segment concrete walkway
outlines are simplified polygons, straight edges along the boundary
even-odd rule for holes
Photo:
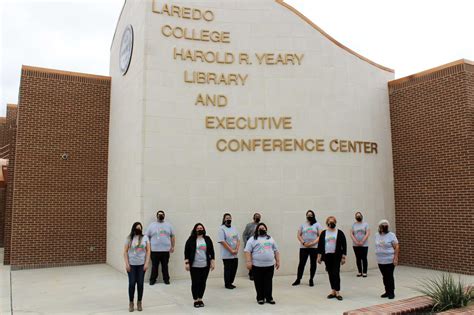
[[[299,287],[291,287],[295,276],[275,276],[274,281],[274,295],[277,305],[258,305],[255,301],[255,293],[252,281],[242,277],[236,280],[237,289],[233,290],[224,289],[222,278],[209,278],[204,300],[206,307],[199,309],[193,309],[190,288],[190,280],[175,280],[168,286],[161,283],[154,286],[145,285],[144,303],[144,311],[138,314],[195,314],[200,313],[213,314],[341,314],[347,310],[388,301],[379,297],[383,290],[382,280],[378,270],[370,270],[368,278],[356,278],[354,273],[342,273],[342,289],[343,301],[327,300],[326,296],[330,290],[327,275],[322,273],[317,275],[315,287],[308,287],[306,278]],[[128,314],[127,276],[107,265],[91,265],[87,266],[15,271],[11,272],[12,288],[13,314]],[[396,269],[397,300],[419,295],[413,288],[417,286],[417,279],[433,276],[440,273],[436,271],[407,267],[400,267]],[[1,314],[10,314],[9,268],[1,267]],[[474,276],[462,276],[466,282],[474,284]]]

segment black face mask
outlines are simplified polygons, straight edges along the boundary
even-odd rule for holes
[[[259,234],[261,236],[265,236],[267,233],[267,231],[262,229],[259,229],[258,235]]]
[[[388,226],[384,225],[382,226],[381,227],[381,232],[385,234],[387,234],[389,231]]]
[[[260,221],[260,217],[256,217],[258,218],[254,218],[255,223],[259,223]]]
[[[204,230],[198,230],[196,231],[197,235],[201,235],[199,236],[204,235]]]
[[[135,232],[134,230],[135,235],[142,235],[142,230],[140,229],[135,228]]]
[[[232,220],[225,220],[225,225],[229,227],[231,226],[231,224]]]
[[[312,223],[316,221],[314,217],[312,216],[307,216],[307,220]]]
[[[356,221],[361,222],[362,221],[362,217],[358,216],[357,218],[356,216]]]
[[[159,221],[163,221],[165,217],[164,215],[158,215],[158,219]]]
[[[333,222],[331,222],[327,225],[332,229],[334,229],[336,226],[337,225]]]

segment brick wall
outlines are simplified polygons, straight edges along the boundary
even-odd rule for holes
[[[6,184],[6,179],[0,183],[0,247],[4,247],[4,225],[5,221],[6,191],[5,187],[2,186]],[[8,158],[8,146],[5,147],[6,143],[7,143],[6,139],[7,139],[6,117],[0,117],[0,159]],[[0,171],[1,173],[1,168]]]
[[[16,151],[14,167],[14,187],[10,262],[13,269],[37,267],[45,267],[97,263],[104,263],[106,259],[106,209],[109,111],[110,99],[110,77],[104,77],[23,66],[21,76]],[[62,154],[68,154],[67,160],[62,158]]]
[[[401,245],[401,264],[469,274],[474,274],[474,135],[473,131],[474,111],[474,65],[468,61],[462,60],[420,74],[389,82],[395,190],[395,199],[397,235]]]

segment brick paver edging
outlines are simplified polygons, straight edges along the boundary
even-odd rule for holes
[[[443,312],[437,314],[449,315],[454,314],[474,314],[474,303],[472,303],[466,307],[463,308],[453,309]]]
[[[371,314],[407,314],[415,312],[420,312],[428,310],[432,308],[433,304],[430,298],[423,296],[415,297],[377,305],[348,311],[344,312],[344,315]]]

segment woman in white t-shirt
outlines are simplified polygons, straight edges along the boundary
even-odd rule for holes
[[[150,252],[151,254],[150,244],[147,236],[143,234],[143,228],[141,222],[135,222],[132,226],[130,235],[126,238],[124,246],[124,255],[125,267],[128,275],[129,283],[128,292],[129,290],[129,311],[134,312],[134,301],[135,285],[137,288],[138,293],[137,304],[137,310],[142,312],[142,301],[144,285],[144,278],[150,259]]]
[[[386,220],[380,220],[379,225],[378,232],[375,236],[375,249],[378,266],[383,276],[383,281],[385,289],[385,293],[380,296],[383,298],[393,299],[395,296],[394,292],[395,288],[394,273],[395,266],[398,265],[399,244],[396,235],[392,232],[389,231],[389,222]]]
[[[363,216],[361,212],[356,212],[355,217],[355,221],[352,226],[351,231],[351,236],[353,243],[353,247],[356,258],[356,262],[358,270],[357,277],[367,277],[368,261],[367,262],[368,246],[368,239],[370,235],[370,231],[368,223],[363,221]]]

